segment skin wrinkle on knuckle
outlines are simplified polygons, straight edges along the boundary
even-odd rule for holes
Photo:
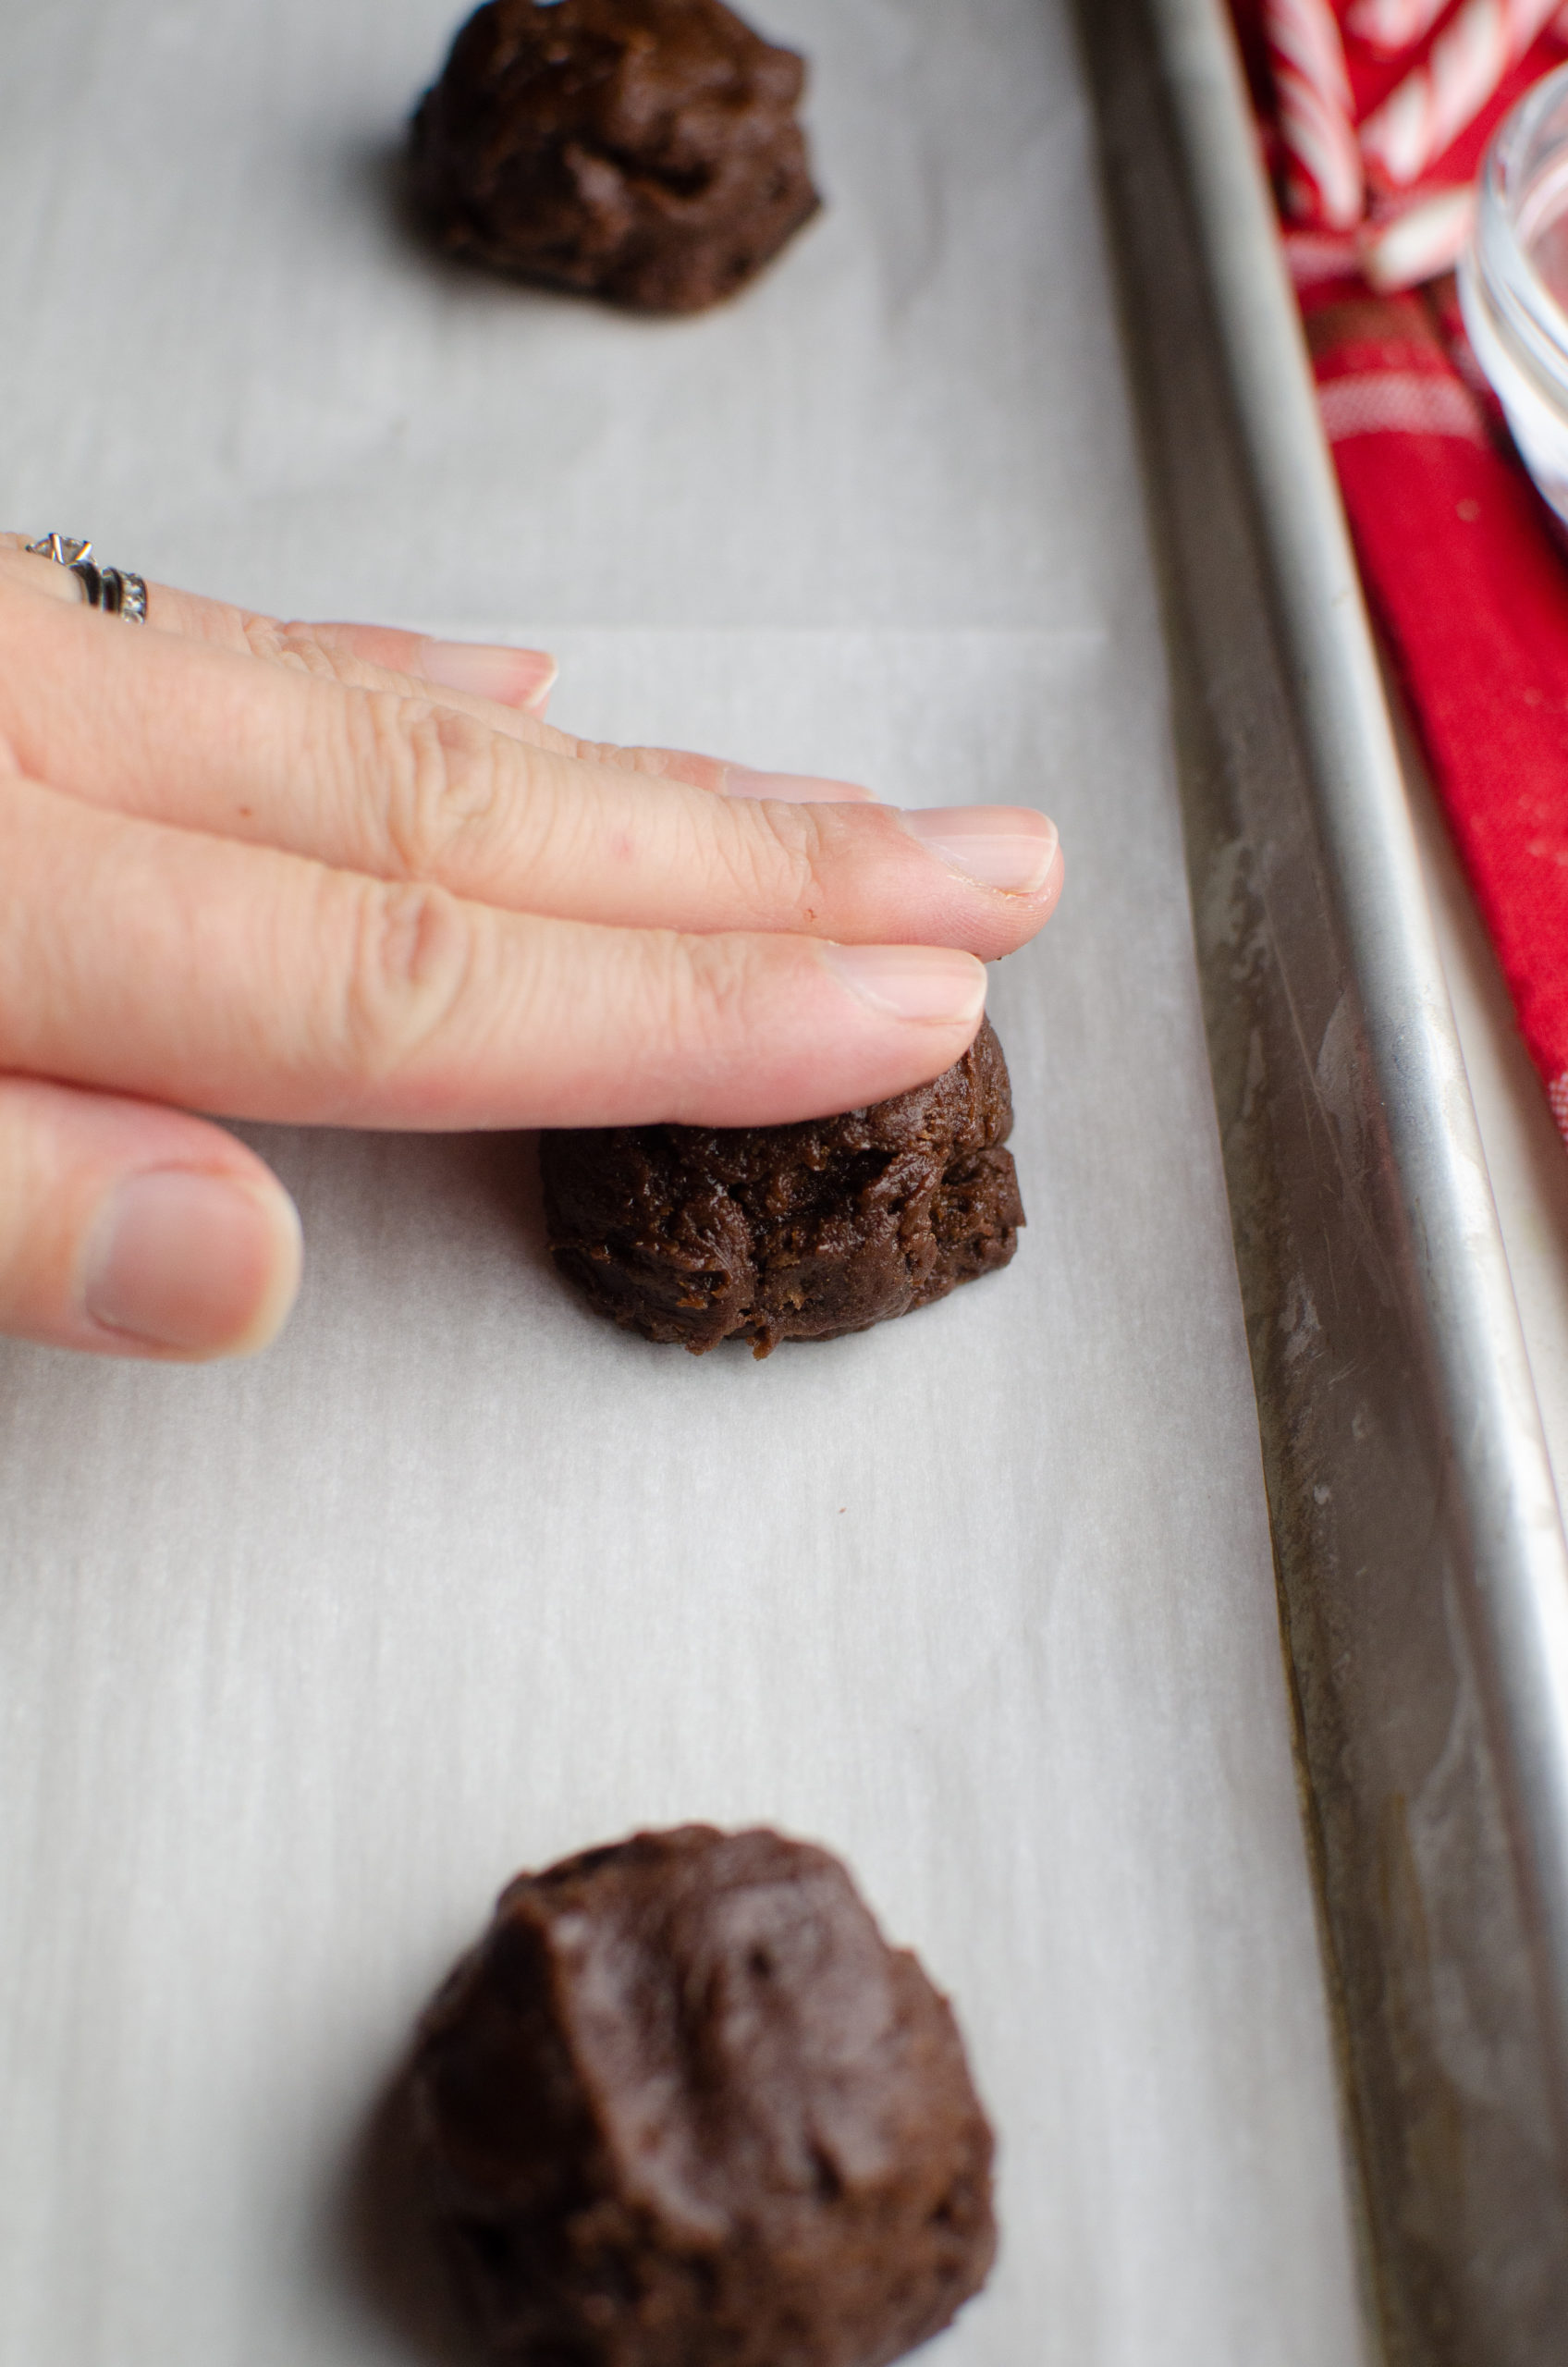
[[[355,903],[349,919],[349,949],[342,980],[339,1049],[354,1078],[380,1084],[418,1065],[452,1026],[469,998],[477,955],[472,922],[459,900],[433,884],[355,880],[349,886]]]
[[[349,688],[355,680],[355,661],[346,654],[325,647],[312,628],[287,626],[281,630],[275,656],[276,661],[314,680]]]
[[[386,814],[389,845],[399,877],[433,880],[450,874],[488,883],[505,872],[525,877],[553,851],[562,816],[535,752],[459,710],[407,697],[377,703],[383,718],[395,709],[387,773],[392,787]]]
[[[624,745],[581,741],[574,743],[581,760],[610,769],[648,779],[659,779],[668,777],[671,769],[671,759],[668,752],[636,745]]]
[[[587,764],[631,776],[643,782],[668,782],[684,789],[699,788],[708,794],[717,793],[730,767],[722,760],[656,746],[592,742],[555,735],[562,751]]]
[[[707,865],[720,864],[740,923],[769,928],[812,923],[828,907],[829,894],[824,862],[824,835],[812,807],[786,806],[770,810],[753,802],[715,801],[702,811],[702,820],[708,836]]]
[[[276,662],[286,654],[286,630],[272,618],[247,611],[235,611],[239,638],[250,655],[260,659]]]
[[[379,806],[379,824],[385,841],[381,862],[389,877],[415,882],[432,880],[440,870],[462,816],[461,802],[468,787],[467,769],[441,730],[432,704],[371,692],[349,702],[350,729],[357,739],[355,775],[374,811]]]
[[[767,814],[767,825],[774,840],[783,853],[790,871],[790,909],[797,921],[809,926],[843,900],[834,892],[831,878],[836,850],[829,847],[829,839],[842,836],[842,825],[824,819],[833,809],[818,809],[807,804],[786,804]]]
[[[316,625],[297,620],[283,621],[257,613],[235,610],[229,612],[248,654],[318,681],[352,688],[362,669],[350,653],[324,644]]]

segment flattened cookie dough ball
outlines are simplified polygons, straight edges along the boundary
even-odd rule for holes
[[[1013,1117],[1003,1050],[988,1020],[962,1059],[928,1085],[847,1115],[780,1127],[711,1131],[671,1125],[545,1134],[540,1147],[549,1241],[557,1263],[602,1313],[655,1341],[680,1343],[695,1354],[737,1336],[766,1355],[780,1339],[830,1339],[921,1307],[1012,1259],[1024,1219],[1012,1157],[1004,1147]]]
[[[766,265],[820,204],[796,110],[805,80],[802,58],[766,43],[718,0],[492,0],[460,28],[443,74],[417,109],[411,133],[415,193],[447,245],[512,276],[598,295],[640,311],[694,313],[735,293]]]
[[[423,2023],[412,2071],[413,2108],[454,2254],[495,2354],[523,2367],[880,2367],[941,2330],[985,2280],[994,2254],[990,2130],[974,2092],[953,2015],[911,1953],[889,1950],[842,1865],[827,1853],[762,1830],[730,1834],[698,1826],[639,1836],[517,1880],[503,1895],[488,1934],[449,1980]]]

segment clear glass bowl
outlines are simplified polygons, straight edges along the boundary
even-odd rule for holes
[[[1543,495],[1568,525],[1568,65],[1537,83],[1500,126],[1482,166],[1474,229],[1459,266],[1459,290],[1465,325],[1478,362],[1501,401],[1520,450]]]

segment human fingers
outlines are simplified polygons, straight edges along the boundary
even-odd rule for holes
[[[54,1077],[230,1116],[426,1129],[679,1122],[719,1125],[788,1122],[877,1101],[937,1074],[972,1041],[984,1008],[985,969],[967,953],[920,945],[845,946],[790,936],[619,929],[503,912],[426,884],[388,883],[279,852],[99,810],[16,777],[0,786],[0,1071]]]
[[[542,717],[559,671],[554,656],[533,648],[453,641],[396,628],[350,622],[288,620],[159,586],[155,602],[150,589],[149,617],[180,636],[368,689],[424,686],[443,691],[460,707],[483,715],[500,730]]]
[[[148,619],[155,629],[363,689],[444,693],[446,701],[505,735],[521,738],[562,754],[609,765],[644,779],[675,778],[725,795],[802,802],[869,802],[874,792],[859,784],[827,777],[766,771],[690,751],[589,742],[553,728],[543,717],[558,670],[554,657],[535,650],[435,639],[394,628],[349,623],[288,621],[153,583],[148,585]],[[19,535],[0,533],[0,585],[80,607],[81,592],[67,569],[24,551]]]
[[[440,696],[442,701],[501,733],[557,754],[614,768],[643,780],[674,779],[728,797],[796,803],[876,802],[872,789],[836,777],[763,769],[686,749],[590,741],[545,721],[545,711],[559,673],[553,655],[513,646],[430,639],[396,629],[358,624],[282,621],[178,594],[163,613],[202,618],[202,629],[187,636],[292,666],[346,687]]]
[[[233,651],[377,686],[415,681],[444,689],[470,706],[503,711],[496,720],[501,729],[511,711],[542,717],[558,670],[554,656],[538,650],[449,641],[374,624],[288,622],[235,605],[149,581],[146,621],[153,629]],[[28,550],[20,534],[0,533],[0,584],[70,606],[83,606],[81,589],[68,569]]]
[[[297,1292],[300,1263],[300,1224],[291,1199],[263,1163],[224,1130],[172,1110],[27,1077],[0,1074],[0,1332],[55,1346],[180,1362],[248,1354],[266,1344],[281,1327]]]
[[[46,614],[34,603],[7,631],[7,666],[0,679],[0,732],[20,771],[78,796],[192,829],[220,831],[392,881],[432,881],[472,901],[617,926],[797,931],[856,941],[949,943],[991,960],[1017,948],[1044,924],[1060,890],[1061,869],[1053,826],[1032,809],[988,807],[901,814],[875,804],[826,806],[717,798],[668,778],[652,788],[614,767],[589,766],[502,736],[447,707],[271,669],[165,636],[138,637],[84,611]],[[30,686],[48,671],[56,695],[39,701]]]
[[[761,769],[692,751],[643,744],[598,742],[573,735],[553,725],[535,723],[532,730],[515,735],[551,753],[628,775],[637,781],[676,781],[731,799],[796,803],[872,803],[880,802],[876,791],[861,783],[828,776]]]
[[[545,721],[545,711],[559,673],[554,656],[526,648],[428,638],[403,630],[355,623],[286,621],[158,587],[157,614],[188,638],[280,663],[349,688],[431,695],[496,731],[557,754],[608,767],[644,780],[677,779],[727,797],[800,803],[876,802],[873,790],[835,777],[762,769],[685,749],[589,741]]]

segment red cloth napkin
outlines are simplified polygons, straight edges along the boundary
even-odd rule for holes
[[[1366,266],[1386,192],[1366,148],[1357,222],[1323,227],[1321,183],[1308,193],[1280,96],[1279,22],[1311,11],[1331,20],[1362,79],[1352,80],[1361,134],[1412,72],[1431,72],[1432,49],[1480,13],[1476,0],[1233,0],[1271,156],[1328,433],[1366,593],[1559,1126],[1568,1140],[1568,555],[1550,513],[1525,472],[1466,343],[1450,276],[1403,293],[1380,292]],[[1522,68],[1503,67],[1465,127],[1400,194],[1405,211],[1452,187],[1457,157],[1469,174],[1492,127],[1524,85],[1563,57],[1562,41],[1538,38],[1540,8]],[[1351,29],[1418,25],[1409,46],[1384,57],[1375,80]],[[1296,222],[1308,207],[1319,208],[1305,270]],[[1508,0],[1485,0],[1498,18],[1509,18]]]

